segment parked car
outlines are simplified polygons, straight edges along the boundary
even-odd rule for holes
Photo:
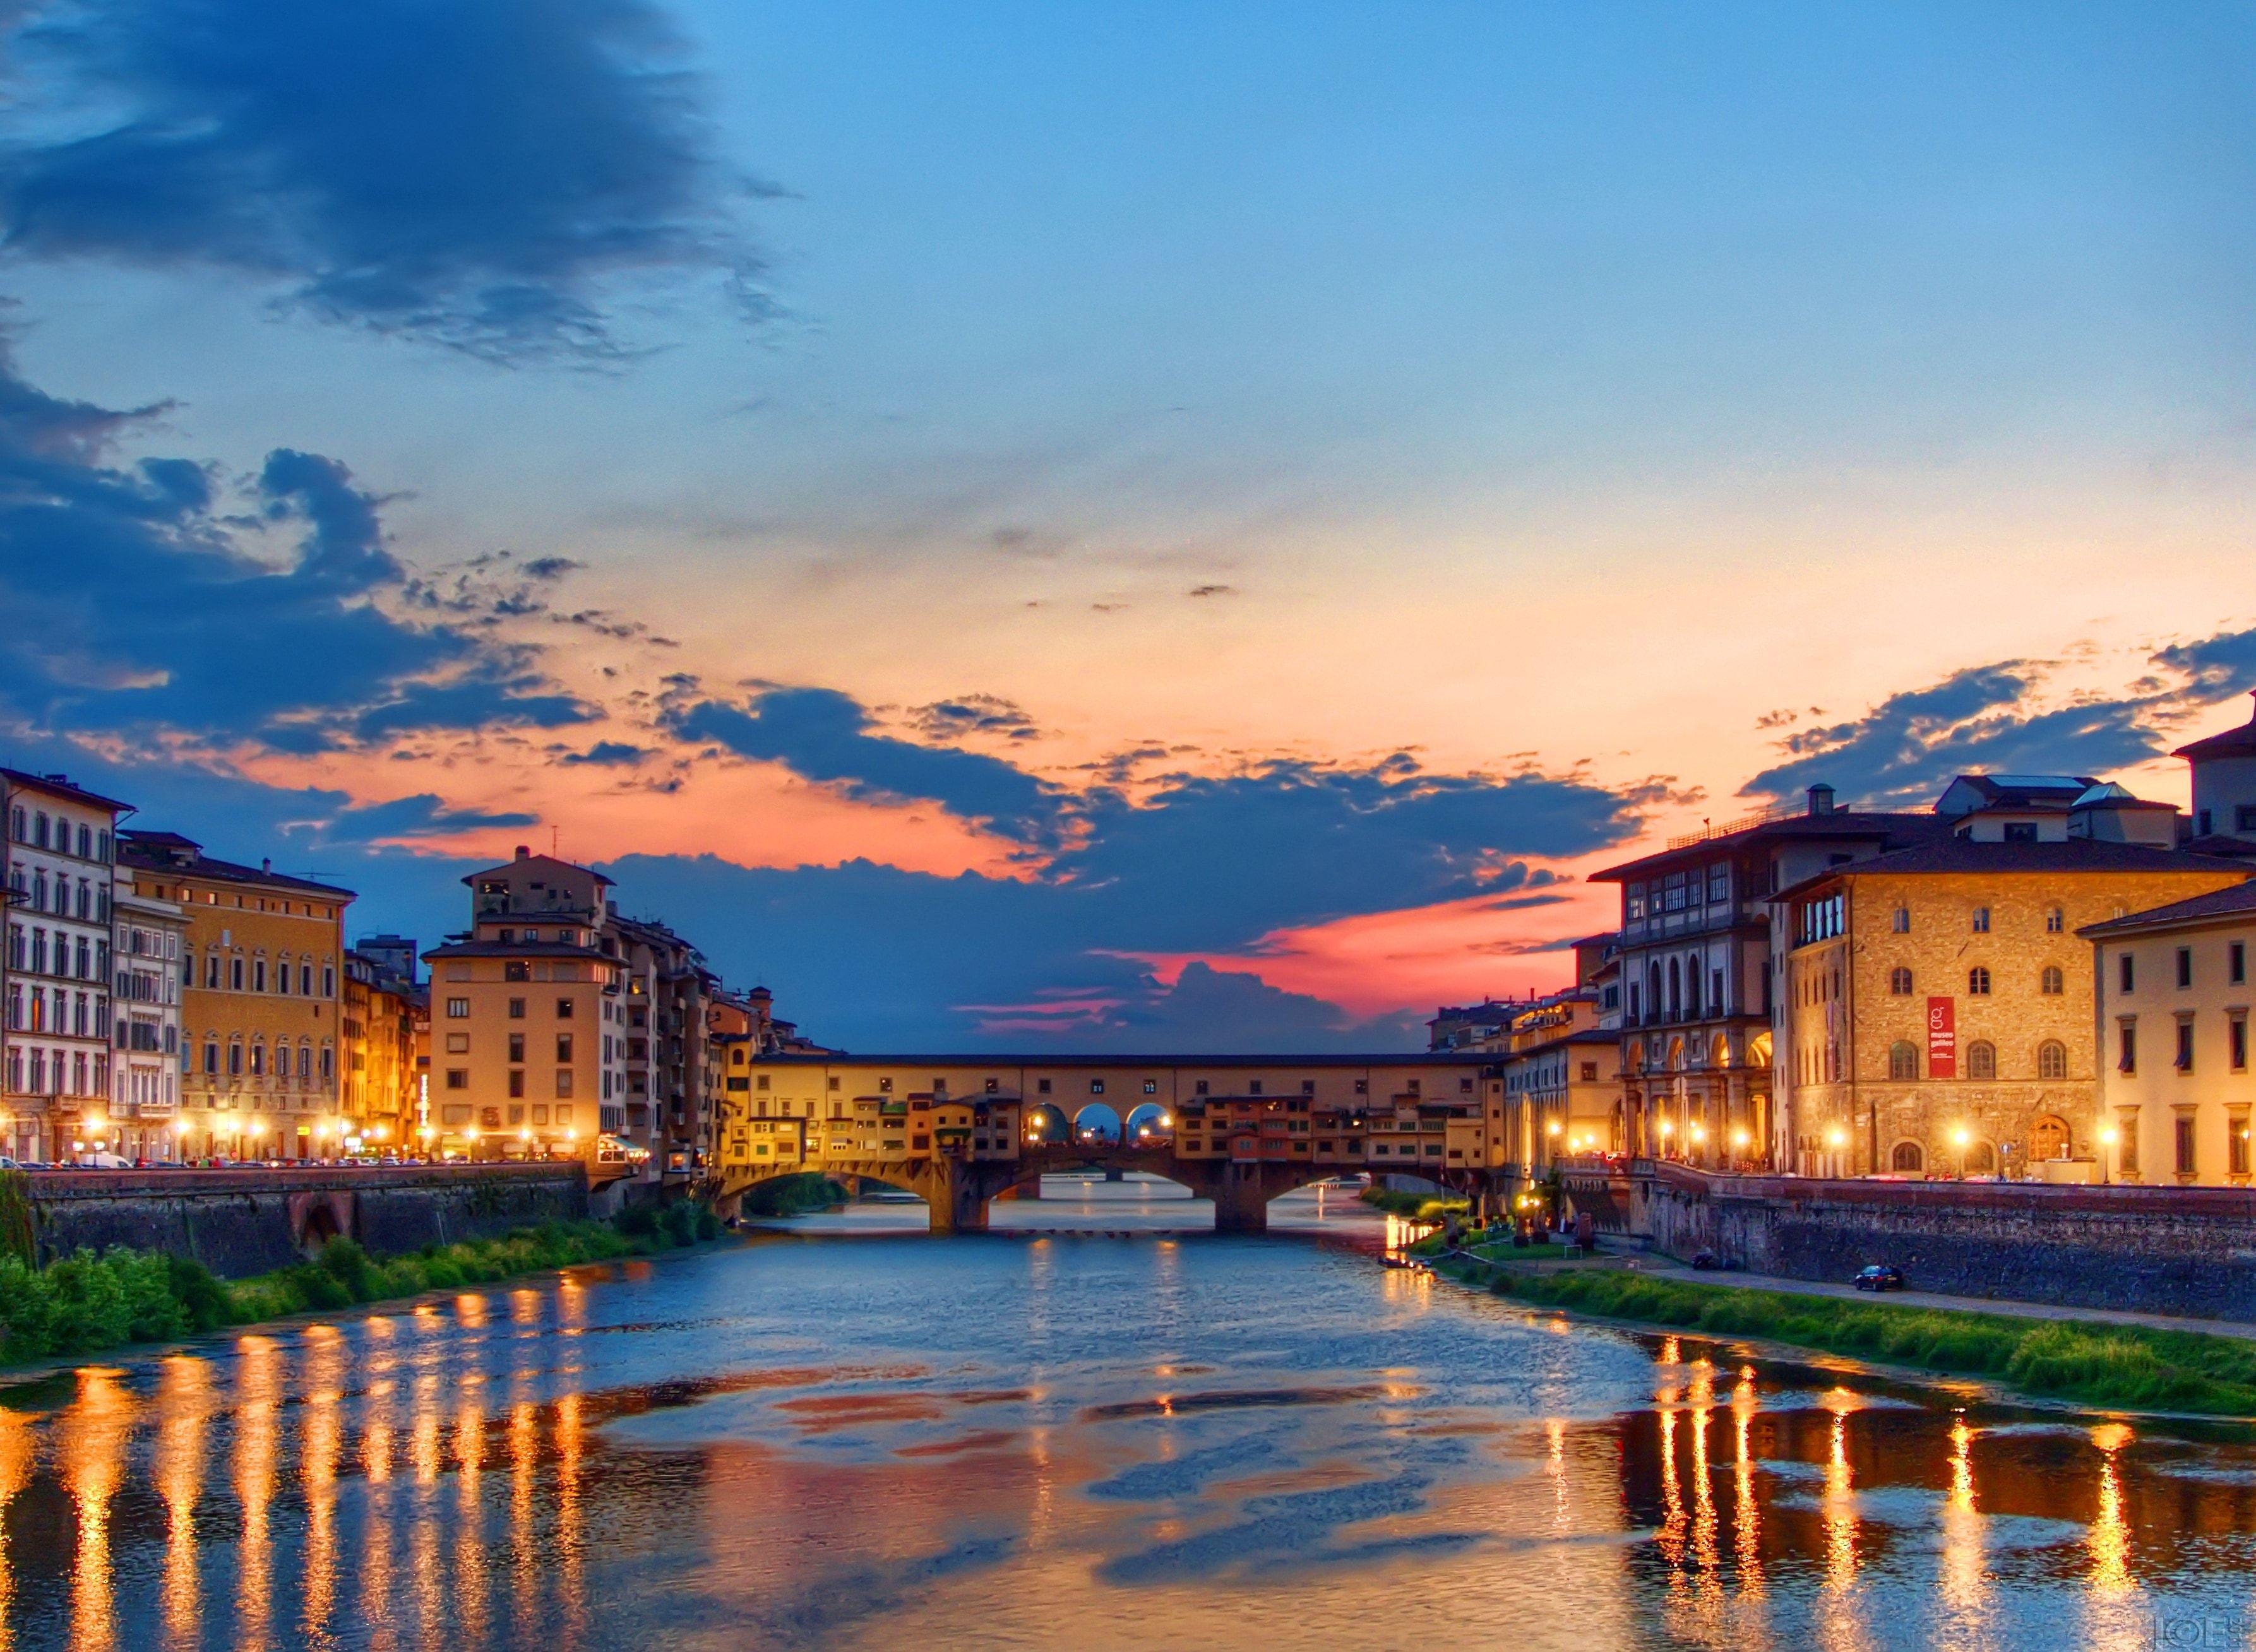
[[[1900,1290],[1905,1288],[1905,1281],[1901,1271],[1892,1264],[1872,1264],[1862,1269],[1852,1282],[1858,1290],[1872,1291]]]

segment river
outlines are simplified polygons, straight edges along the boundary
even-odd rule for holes
[[[7,1647],[900,1647],[1248,1648],[1284,1641],[1345,1648],[2245,1646],[2256,1535],[2256,1442],[2240,1428],[2127,1424],[1771,1359],[1704,1341],[1580,1325],[1377,1263],[1364,1213],[1300,1198],[1267,1237],[773,1234],[666,1261],[606,1267],[236,1336],[25,1384],[0,1394],[0,1619]]]

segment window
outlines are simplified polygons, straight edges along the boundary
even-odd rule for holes
[[[556,1070],[554,1094],[557,1098],[569,1099],[574,1093],[575,1073],[573,1070],[568,1067]]]
[[[1248,1084],[1248,1094],[1258,1095],[1263,1093],[1263,1080],[1254,1079]],[[1410,1086],[1411,1093],[1415,1094],[1418,1089],[1417,1080],[1412,1080]]]
[[[2180,946],[2175,951],[2175,973],[2176,985],[2180,989],[2189,988],[2192,985],[2192,954],[2190,947]]]
[[[1204,1096],[1209,1093],[1209,1081],[1205,1079],[1199,1079],[1195,1081],[1195,1094]],[[1043,1081],[1043,1088],[1047,1090],[1047,1081]]]
[[[2231,984],[2243,984],[2245,981],[2245,944],[2236,940],[2228,946],[2228,980]]]
[[[1898,1173],[1919,1174],[1923,1169],[1923,1151],[1916,1142],[1904,1142],[1896,1144],[1892,1152],[1892,1169]]]
[[[1917,1047],[1908,1041],[1899,1041],[1892,1044],[1889,1054],[1889,1078],[1895,1081],[1915,1080],[1919,1075],[1919,1056]]]
[[[2064,913],[2062,908],[2055,906],[2048,909],[2045,925],[2047,932],[2057,934],[2064,931]]]
[[[568,996],[558,998],[556,1002],[556,1018],[560,1020],[572,1020],[575,1015],[575,1000]]]
[[[560,1033],[556,1036],[556,1062],[568,1064],[574,1060],[574,1037],[570,1033]]]
[[[2003,829],[2003,840],[2008,842],[2034,842],[2038,840],[2038,833],[2036,822],[2006,822]]]
[[[1909,933],[1911,926],[1911,916],[1907,907],[1900,905],[1893,910],[1892,917],[1892,931],[1896,933]]]
[[[2249,1175],[2249,1127],[2246,1114],[2229,1115],[2227,1126],[2228,1170],[2231,1175],[2244,1177]]]
[[[1992,988],[1991,974],[1986,967],[1977,966],[1970,970],[1968,979],[1968,991],[1970,995],[1979,996],[1990,995]]]
[[[1991,909],[1985,906],[1973,908],[1971,917],[1971,931],[1976,933],[1987,933],[1991,931]]]
[[[2242,805],[2237,806],[2235,812],[2235,831],[2241,833],[2256,832],[2256,805]]]
[[[267,990],[267,962],[262,958],[254,960],[252,966],[252,991],[263,993]]]
[[[1729,866],[1727,862],[1719,862],[1709,867],[1707,874],[1707,897],[1710,904],[1725,903],[1729,897]]]
[[[286,962],[278,966],[275,977],[276,991],[279,994],[286,995],[290,991],[291,973],[289,965]]]
[[[469,1087],[469,1072],[465,1069],[448,1069],[445,1075],[445,1087],[449,1090],[464,1091]]]
[[[1970,1079],[1995,1081],[1997,1076],[1996,1051],[1993,1044],[1985,1041],[1977,1041],[1967,1046],[1966,1056],[1967,1076]]]
[[[761,1074],[757,1077],[756,1088],[764,1093],[771,1088],[771,1075],[765,1074]]]
[[[522,1063],[525,1058],[525,1036],[521,1033],[512,1033],[508,1036],[508,1060],[513,1063]]]
[[[1908,967],[1898,967],[1890,971],[1890,991],[1893,995],[1911,995],[1914,990],[1913,973]]]
[[[1102,1094],[1105,1093],[1105,1080],[1100,1078],[1091,1079],[1089,1082],[1089,1093],[1093,1094]]]
[[[2244,1072],[2247,1066],[2247,1021],[2245,1014],[2234,1014],[2228,1019],[2228,1064],[2231,1071]]]
[[[448,1017],[458,1019],[469,1017],[470,1010],[470,1001],[466,997],[449,997],[446,1002],[446,1013]]]
[[[2058,966],[2047,966],[2041,971],[2041,993],[2044,995],[2062,995],[2064,992],[2064,974]]]
[[[2132,954],[2126,952],[2119,956],[2119,992],[2124,995],[2129,995],[2134,991],[2135,975],[2134,960]]]
[[[250,1075],[255,1078],[264,1076],[264,1071],[265,1048],[262,1042],[253,1041],[249,1047],[249,1065]]]
[[[468,1054],[469,1046],[469,1035],[466,1032],[450,1032],[446,1035],[445,1052],[452,1054]]]
[[[509,1018],[521,1020],[526,1018],[526,1000],[520,997],[512,997],[507,1001],[507,1014]]]
[[[512,1098],[522,1098],[525,1093],[525,1072],[520,1069],[511,1069],[507,1075],[507,1094]]]
[[[245,974],[245,960],[239,953],[230,958],[229,985],[232,991],[240,992],[244,989]]]
[[[512,982],[527,982],[532,979],[532,970],[530,961],[511,960],[504,963],[504,980]]]
[[[2183,1176],[2190,1176],[2196,1173],[2196,1136],[2194,1118],[2180,1115],[2174,1121],[2175,1166],[2177,1173]]]
[[[1148,1095],[1156,1094],[1158,1087],[1156,1079],[1147,1079],[1142,1082],[1142,1092]],[[993,1081],[990,1080],[991,1087]]]
[[[2057,1080],[2065,1079],[2067,1076],[2067,1053],[2065,1045],[2057,1040],[2047,1040],[2041,1044],[2038,1052],[2037,1068],[2039,1079]]]
[[[334,965],[324,965],[322,971],[322,997],[333,999],[336,996],[335,972]]]
[[[2191,1072],[2194,1064],[2194,1025],[2190,1017],[2181,1017],[2176,1023],[2174,1065],[2176,1071],[2182,1073]]]
[[[2127,1019],[2119,1023],[2119,1050],[2118,1070],[2126,1074],[2135,1074],[2137,1067],[2136,1023]]]
[[[881,1093],[890,1093],[894,1086],[892,1077],[881,1077],[878,1081],[878,1088]],[[1047,1089],[1047,1081],[1044,1080],[1043,1088]]]
[[[203,1072],[209,1076],[216,1076],[219,1071],[219,1046],[216,1041],[208,1040],[203,1046]]]

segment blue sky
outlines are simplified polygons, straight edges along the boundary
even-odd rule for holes
[[[528,837],[608,865],[736,977],[760,974],[812,1030],[850,1043],[1393,1041],[1434,999],[1544,984],[1560,938],[1606,919],[1581,875],[1650,837],[1822,778],[1873,800],[1918,801],[1959,766],[2076,767],[2179,796],[2166,747],[2238,718],[2256,668],[2248,559],[2254,18],[2244,8],[1632,6],[669,6],[637,0],[393,0],[299,14],[231,0],[11,7],[10,104],[0,118],[0,279],[11,341],[0,411],[0,582],[17,622],[0,650],[0,742],[20,761],[103,777],[167,826],[356,883],[370,929],[458,923],[461,870]]]

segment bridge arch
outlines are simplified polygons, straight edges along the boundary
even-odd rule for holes
[[[1123,1140],[1123,1121],[1117,1111],[1106,1103],[1093,1101],[1082,1107],[1075,1115],[1072,1123],[1072,1141],[1077,1144],[1099,1142],[1117,1143]]]
[[[1063,1111],[1053,1103],[1045,1101],[1033,1104],[1026,1107],[1022,1114],[1023,1133],[1027,1142],[1037,1145],[1068,1143],[1072,1138],[1071,1124]]]
[[[1174,1119],[1170,1109],[1158,1101],[1146,1101],[1132,1108],[1122,1122],[1122,1141],[1130,1145],[1161,1145],[1172,1140]]]

